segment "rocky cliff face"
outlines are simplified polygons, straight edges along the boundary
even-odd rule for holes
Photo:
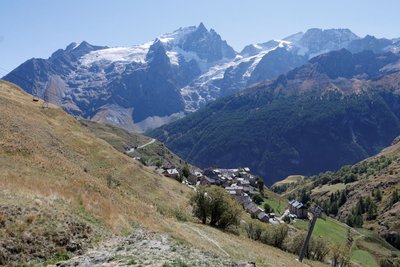
[[[207,72],[195,79],[187,86],[181,89],[185,102],[185,109],[188,111],[194,111],[208,103],[222,96],[228,95],[255,83],[276,78],[280,75],[304,64],[310,59],[316,56],[332,51],[339,50],[344,48],[354,52],[359,52],[369,50],[379,53],[390,51],[395,52],[399,50],[399,42],[395,40],[383,39],[377,39],[371,36],[366,36],[364,39],[359,37],[347,29],[330,29],[326,30],[318,29],[310,29],[304,33],[300,32],[287,37],[281,40],[272,40],[264,43],[247,45],[231,62],[216,65]]]
[[[3,78],[16,83],[28,92],[61,106],[70,113],[85,118],[117,125],[128,129],[141,131],[148,127],[155,127],[177,117],[183,116],[184,102],[179,89],[186,85],[203,72],[220,61],[227,61],[232,59],[236,53],[214,30],[208,30],[201,24],[197,27],[182,28],[172,33],[161,36],[154,41],[141,45],[111,48],[91,45],[85,41],[79,44],[73,43],[62,49],[56,51],[47,59],[33,59],[29,60]]]

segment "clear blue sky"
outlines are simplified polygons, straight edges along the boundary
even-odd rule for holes
[[[0,67],[11,70],[29,58],[36,57],[46,58],[57,49],[66,47],[69,43],[85,40],[92,44],[112,46],[125,46],[142,43],[153,39],[157,36],[184,26],[196,25],[203,21],[207,28],[213,28],[238,51],[248,44],[282,38],[291,34],[314,27],[323,28],[349,28],[358,35],[363,36],[367,34],[389,38],[400,37],[400,0],[301,0],[248,0],[244,1],[232,0],[99,0],[0,0]],[[0,77],[4,75],[0,68]]]

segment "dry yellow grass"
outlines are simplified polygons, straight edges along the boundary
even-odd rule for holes
[[[155,210],[163,206],[167,209],[179,204],[186,205],[188,189],[171,180],[166,179],[157,175],[121,153],[117,151],[104,141],[95,137],[91,132],[81,127],[80,123],[52,104],[48,110],[43,110],[40,103],[33,102],[30,97],[19,89],[2,82],[0,86],[0,159],[1,173],[0,185],[3,191],[15,192],[36,197],[56,199],[61,203],[65,203],[70,211],[78,210],[82,207],[95,218],[117,232],[135,223],[156,229],[162,224],[161,215]],[[179,186],[179,193],[175,192]]]
[[[328,184],[320,186],[321,187],[317,187],[311,190],[312,194],[324,194],[329,193],[330,196],[330,193],[335,193],[338,191],[344,190],[346,187],[347,186],[343,183],[337,183],[339,184],[334,184],[332,185]]]
[[[164,231],[192,245],[224,256],[226,251],[230,257],[255,261],[261,266],[301,266],[292,255],[243,237],[234,236],[209,227],[190,222],[178,222],[173,215],[177,207],[189,214],[187,205],[189,189],[173,180],[160,176],[121,153],[86,129],[75,119],[51,104],[48,110],[41,109],[41,103],[33,102],[30,96],[14,85],[0,80],[0,201],[3,206],[35,207],[41,211],[51,212],[61,220],[66,214],[80,218],[104,234],[127,232],[138,224],[155,231]],[[321,263],[312,263],[314,267]]]
[[[277,186],[285,184],[289,184],[298,182],[304,179],[304,176],[300,175],[291,175],[286,178],[282,180],[275,183],[274,186],[276,185]]]

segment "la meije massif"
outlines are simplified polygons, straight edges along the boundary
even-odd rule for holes
[[[144,44],[127,47],[109,47],[82,42],[70,44],[56,51],[46,59],[32,57],[2,78],[0,97],[0,169],[3,177],[0,210],[0,265],[13,266],[25,263],[70,266],[124,265],[145,266],[268,266],[303,266],[296,259],[304,243],[307,221],[316,205],[326,214],[318,220],[305,255],[307,264],[314,266],[329,264],[333,266],[400,266],[400,230],[400,95],[400,40],[358,36],[348,29],[310,29],[281,39],[246,45],[241,52],[235,51],[217,32],[200,24],[162,35]]]

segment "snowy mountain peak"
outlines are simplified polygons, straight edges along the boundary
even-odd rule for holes
[[[61,57],[69,57],[73,60],[77,60],[84,55],[90,53],[90,52],[105,49],[109,47],[105,46],[98,46],[92,45],[85,41],[82,41],[82,42],[78,44],[74,42],[70,43],[65,49],[60,49],[56,51],[51,55],[49,59],[53,60],[58,58]]]
[[[166,52],[165,47],[164,49],[163,43],[159,40],[161,39],[156,38],[152,45],[150,47],[146,56],[146,61],[151,62],[158,61],[162,60],[167,59]]]
[[[170,33],[167,33],[157,37],[165,46],[171,49],[175,46],[180,46],[184,41],[187,37],[189,35],[195,31],[196,31],[197,27],[195,26],[190,26],[188,27],[180,28]]]
[[[360,38],[348,29],[327,29],[325,30],[317,28],[313,28],[306,31],[298,40],[293,42],[295,46],[299,47],[299,54],[303,55],[308,54],[310,58],[315,56],[329,51],[336,50],[346,47],[353,41]]]
[[[182,52],[186,54],[185,58],[198,58],[201,60],[206,60],[208,63],[220,60],[224,58],[232,59],[236,56],[236,52],[224,41],[216,31],[212,29],[208,30],[202,22],[197,26],[192,26],[179,29],[171,33],[168,33],[158,37],[164,45],[168,51],[177,52]],[[191,55],[187,55],[187,53],[191,53]]]

